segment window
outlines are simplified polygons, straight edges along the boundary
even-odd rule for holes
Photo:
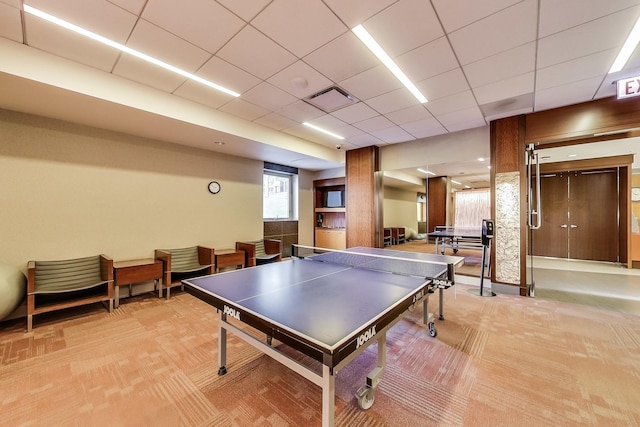
[[[295,201],[297,193],[297,169],[273,164],[265,163],[265,169],[263,175],[263,219],[268,220],[278,219],[293,220],[295,216]]]

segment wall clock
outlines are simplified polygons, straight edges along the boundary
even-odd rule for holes
[[[208,185],[208,191],[212,194],[216,194],[220,192],[221,190],[221,185],[216,181],[211,181]]]
[[[631,200],[635,202],[638,201],[640,201],[640,187],[633,187],[631,191]]]

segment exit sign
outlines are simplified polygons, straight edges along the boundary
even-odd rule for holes
[[[640,96],[640,76],[636,77],[624,79],[617,82],[617,99],[621,99],[631,97]]]

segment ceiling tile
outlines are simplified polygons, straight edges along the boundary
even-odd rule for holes
[[[353,123],[357,122],[373,117],[377,116],[379,113],[363,102],[360,102],[355,104],[338,110],[331,113],[334,116],[347,123]]]
[[[248,102],[240,98],[236,98],[222,106],[219,110],[247,120],[252,121],[257,119],[268,114],[269,110]]]
[[[135,24],[137,19],[136,15],[130,13],[113,4],[103,0],[60,0],[56,1],[40,0],[31,0],[27,3],[33,7],[41,10],[73,24],[122,44],[126,43],[128,37]]]
[[[325,114],[308,122],[312,124],[326,130],[331,131],[335,131],[340,128],[344,127],[347,123],[329,114]]]
[[[112,69],[118,57],[120,51],[72,32],[68,31],[26,13],[24,18],[28,29],[26,33],[26,40],[29,46],[69,59],[78,63],[87,65],[108,72]]]
[[[217,57],[211,57],[195,74],[210,81],[225,87],[241,94],[259,84],[261,80],[254,76]]]
[[[142,11],[145,4],[147,0],[108,0],[112,3],[138,16]]]
[[[146,20],[178,36],[211,53],[216,52],[245,25],[244,21],[214,1],[206,0],[182,0],[178,2],[171,0],[149,0],[144,9],[142,17]]]
[[[524,94],[533,92],[535,75],[533,72],[531,72],[517,76],[483,86],[477,87],[473,89],[477,101],[480,105],[495,102],[501,100],[507,100]]]
[[[16,9],[21,9],[22,0],[0,0],[0,4],[2,4],[7,5]]]
[[[349,30],[332,12],[322,1],[275,0],[252,21],[252,25],[289,51],[301,58]]]
[[[463,66],[489,56],[499,53],[530,42],[536,39],[536,21],[530,18],[537,15],[537,0],[526,0],[458,30],[449,35],[451,43],[457,54],[458,59]]]
[[[341,0],[324,0],[325,3],[337,14],[339,18],[349,26],[349,28],[353,28],[397,1],[398,0],[351,0],[347,1]]]
[[[561,1],[553,0],[541,0],[540,5],[540,20],[539,37],[544,37],[588,22],[613,13],[629,8],[633,8],[639,5],[637,0],[565,0]],[[632,9],[625,12],[637,16],[637,10]]]
[[[296,57],[250,26],[246,26],[217,53],[217,56],[246,71],[265,80],[296,61]]]
[[[464,72],[472,88],[478,87],[530,72],[535,71],[536,49],[536,43],[532,42],[523,45],[474,62],[463,67]]]
[[[429,101],[428,107],[432,101],[452,95],[459,92],[468,91],[469,89],[466,79],[461,69],[457,68],[456,69],[449,71],[423,81],[417,83],[416,85]]]
[[[366,100],[366,103],[381,114],[386,114],[390,112],[404,109],[409,107],[422,104],[405,88],[403,87],[394,91]]]
[[[375,67],[341,82],[338,84],[359,99],[369,99],[382,94],[392,91],[401,87],[401,83],[384,66],[380,65]]]
[[[471,128],[484,126],[487,124],[479,108],[475,106],[465,109],[445,114],[438,116],[438,119],[449,132],[454,132]]]
[[[186,78],[130,55],[122,55],[113,70],[112,74],[131,80],[168,92],[173,92],[182,84],[186,81]]]
[[[570,100],[570,104],[574,104],[588,101],[593,99],[601,83],[601,78],[597,77],[576,82],[562,86],[557,86],[552,88],[536,91],[535,98],[535,110],[538,111],[566,105],[567,100]]]
[[[392,126],[392,127],[375,131],[369,132],[374,136],[387,143],[398,143],[412,140],[415,138],[399,126]]]
[[[303,58],[305,62],[335,82],[341,81],[374,67],[380,64],[375,57],[352,32],[347,32],[311,53]]]
[[[277,113],[283,116],[300,123],[313,120],[314,119],[324,115],[325,113],[317,108],[305,102],[300,100],[293,103],[282,108],[276,111]]]
[[[435,135],[443,134],[447,132],[446,130],[439,121],[432,117],[422,119],[404,124],[401,127],[408,132],[415,138],[422,138]]]
[[[389,128],[395,126],[395,124],[385,117],[379,114],[378,116],[361,121],[362,122],[353,123],[354,126],[363,131],[371,133],[375,131]]]
[[[298,125],[299,123],[283,116],[279,115],[275,113],[271,113],[261,117],[255,120],[255,124],[256,123],[263,125],[276,130],[280,130],[292,127]]]
[[[423,0],[400,0],[366,21],[363,25],[371,35],[390,57],[394,58],[445,35],[430,4]]]
[[[277,110],[292,103],[296,102],[296,98],[293,96],[266,82],[264,82],[254,87],[242,95],[242,98],[259,106],[273,110]]]
[[[187,80],[173,92],[176,95],[213,108],[217,109],[236,98],[232,96],[222,92],[206,86],[203,86],[202,84],[192,80]]]
[[[425,120],[433,118],[427,109],[421,104],[389,113],[385,115],[385,116],[396,124],[401,125],[408,123]]]
[[[298,61],[268,79],[268,82],[298,98],[304,98],[332,85],[332,81],[328,79],[303,61]]]
[[[247,22],[249,22],[269,4],[272,0],[254,0],[248,1],[226,0],[215,0],[219,3],[234,13]]]
[[[633,26],[637,17],[624,12],[620,12],[602,18],[541,39],[539,42],[537,67],[543,68],[563,62],[614,48],[619,49]]]
[[[439,18],[448,34],[460,28],[473,23],[495,13],[500,11],[521,1],[522,0],[494,0],[472,1],[467,1],[462,4],[459,2],[448,0],[433,0],[432,2]]]
[[[131,48],[189,72],[194,73],[211,57],[211,54],[155,25],[144,20],[140,20],[134,29],[127,43],[127,47]]]
[[[439,119],[439,116],[453,112],[467,109],[477,105],[471,91],[467,90],[450,96],[434,100],[429,102],[426,107],[435,117]]]
[[[593,77],[606,75],[618,52],[618,49],[611,49],[569,61],[563,62],[559,64],[538,70],[536,84],[536,88],[540,90],[562,85],[581,80]]]
[[[417,48],[398,57],[395,61],[403,71],[414,83],[437,75],[442,73],[460,67],[457,60],[446,37],[445,36]]]
[[[365,147],[370,146],[377,145],[382,143],[382,141],[374,136],[368,133],[361,133],[361,134],[348,138],[348,142],[358,147]]]
[[[20,10],[18,8],[9,6],[9,5],[0,3],[0,37],[6,38],[17,42],[22,43],[23,41],[22,27]]]

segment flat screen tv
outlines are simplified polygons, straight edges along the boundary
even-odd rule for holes
[[[324,207],[328,208],[332,208],[345,207],[344,200],[344,191],[340,190],[332,190],[325,193]]]

